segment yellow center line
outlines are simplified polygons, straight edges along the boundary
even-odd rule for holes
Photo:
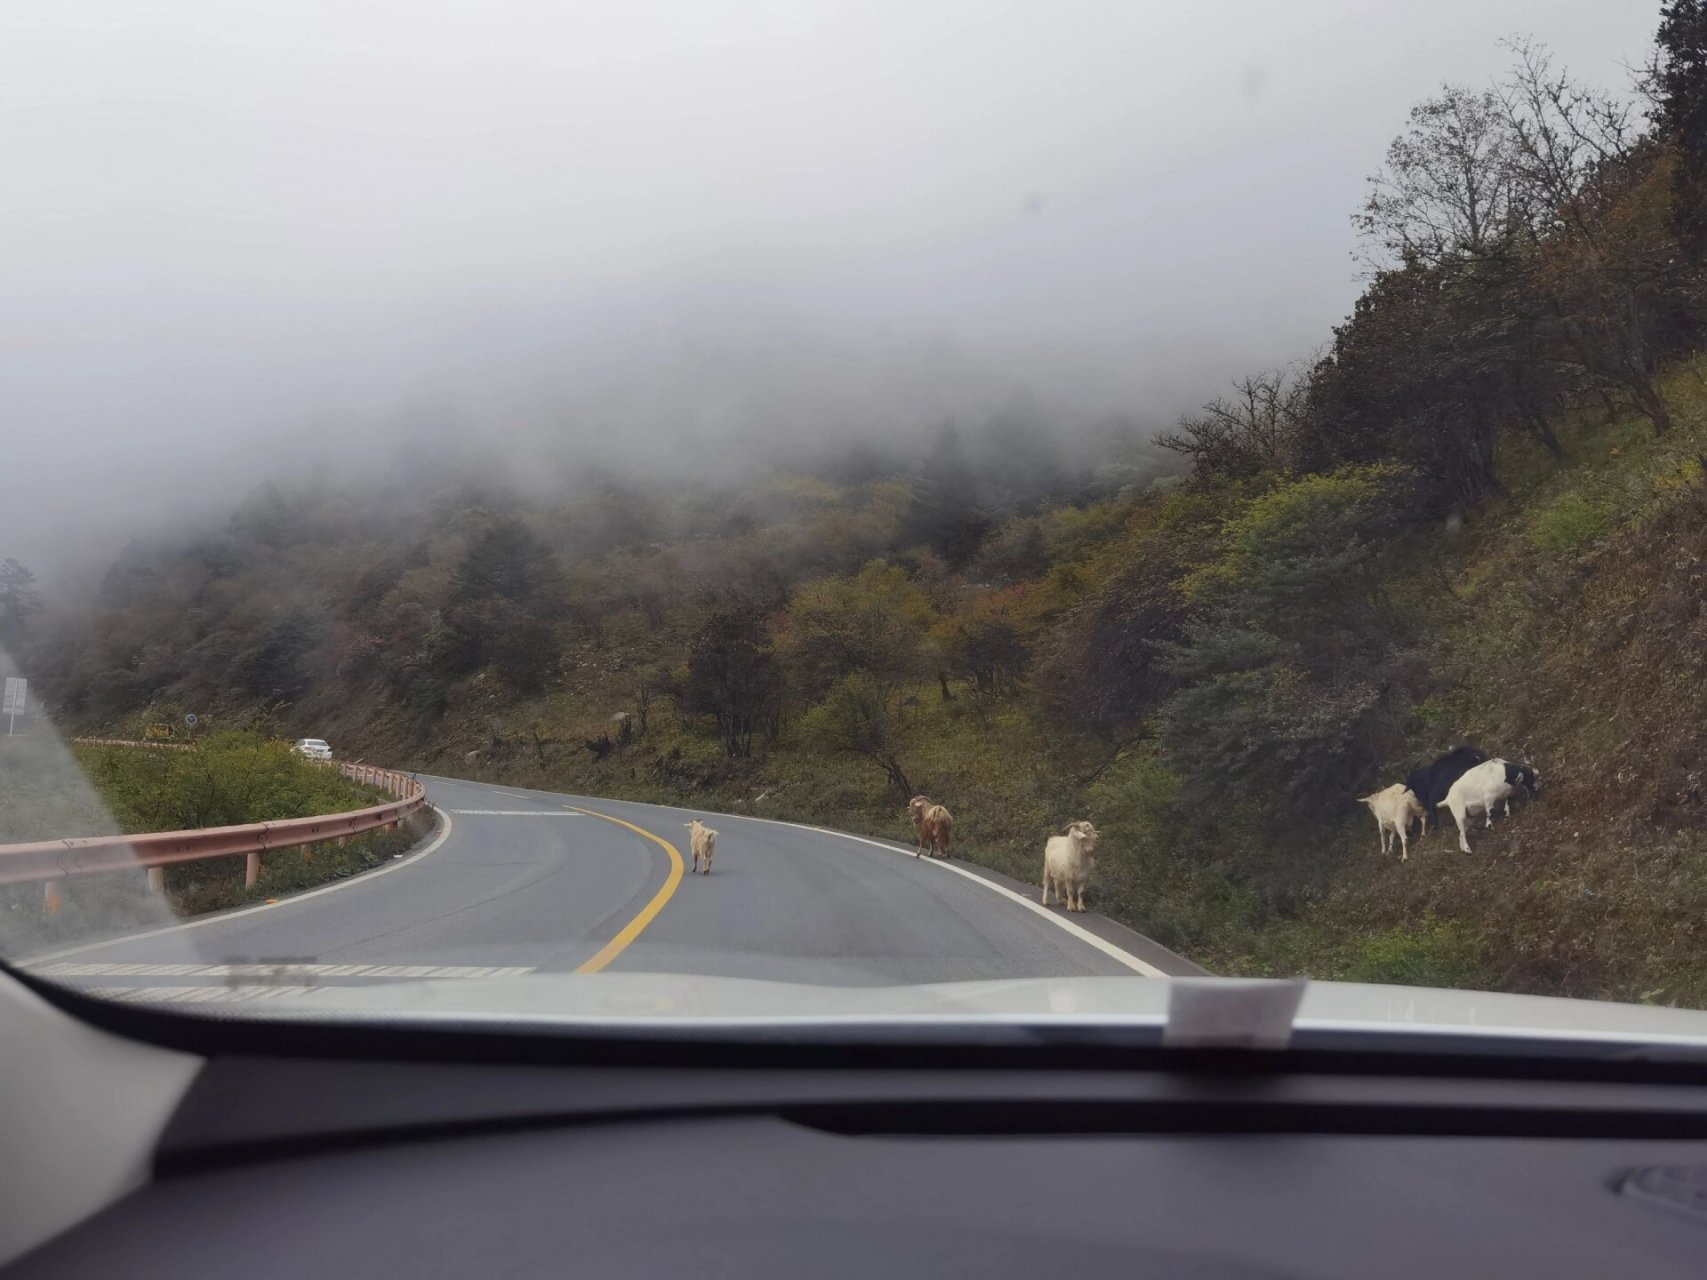
[[[674,894],[684,875],[684,861],[678,849],[667,840],[620,818],[575,806],[563,805],[566,810],[596,817],[628,829],[661,847],[668,855],[671,865],[664,884],[640,912],[598,952],[576,969],[576,973],[594,973],[602,970],[633,942],[660,912]]]

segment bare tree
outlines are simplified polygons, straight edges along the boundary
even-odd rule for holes
[[[1370,177],[1371,194],[1353,220],[1360,233],[1391,261],[1382,262],[1378,253],[1365,251],[1373,267],[1415,262],[1431,266],[1462,257],[1477,258],[1502,249],[1529,229],[1533,213],[1530,188],[1522,179],[1508,117],[1499,95],[1447,84],[1439,95],[1412,108],[1408,129],[1390,144],[1383,168]]]
[[[1157,437],[1159,446],[1189,457],[1200,472],[1235,476],[1290,469],[1296,461],[1296,446],[1307,415],[1307,382],[1290,370],[1277,368],[1236,379],[1232,397],[1219,397],[1205,405],[1198,414],[1182,417],[1177,429]]]
[[[1659,359],[1652,341],[1673,247],[1643,220],[1621,216],[1644,172],[1633,103],[1618,101],[1555,69],[1544,45],[1514,40],[1515,65],[1497,92],[1505,127],[1512,139],[1514,171],[1545,218],[1542,240],[1528,257],[1525,290],[1537,301],[1545,349],[1551,358],[1625,392],[1661,435],[1671,428],[1670,414],[1653,376]]]
[[[1633,103],[1620,102],[1555,68],[1546,46],[1524,39],[1506,42],[1516,61],[1495,94],[1504,129],[1510,135],[1512,172],[1531,200],[1540,205],[1555,230],[1571,230],[1591,244],[1602,243],[1606,234],[1603,218],[1609,198],[1632,155],[1638,131]]]

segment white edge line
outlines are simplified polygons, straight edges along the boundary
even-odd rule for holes
[[[1065,930],[1083,942],[1138,973],[1152,977],[1169,977],[1167,973],[1043,906],[1003,886],[944,860],[921,858],[917,860],[964,877],[989,890],[1002,895]],[[739,814],[717,814],[718,819],[725,817],[810,831],[870,845],[901,856],[907,856],[906,851],[897,845],[813,825]],[[669,808],[669,806],[649,806],[657,808]],[[680,810],[691,814],[695,810]]]
[[[435,805],[428,804],[442,819],[443,829],[428,845],[407,857],[384,866],[312,890],[282,898],[278,902],[261,904],[126,936],[79,945],[17,962],[20,968],[30,969],[38,965],[101,948],[115,946],[220,923],[259,912],[276,910],[357,884],[370,882],[380,876],[409,867],[436,851],[450,836],[454,826],[449,813]]]
[[[930,865],[962,876],[987,889],[1002,895],[1062,928],[1087,944],[1143,975],[1153,977],[1168,977],[1163,970],[1144,961],[1068,919],[1056,914],[1029,898],[945,860],[929,859]],[[899,853],[893,846],[850,834],[816,827],[810,829],[887,849]]]

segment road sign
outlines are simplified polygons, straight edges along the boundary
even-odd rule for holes
[[[147,726],[145,736],[150,739],[168,739],[174,736],[174,729],[170,724],[158,723]]]
[[[193,727],[198,723],[198,718],[194,713],[185,714],[184,721],[187,726]]]
[[[18,677],[8,677],[5,681],[3,703],[0,703],[0,712],[9,716],[8,736],[12,735],[15,724],[16,714],[25,709],[27,698],[27,679]]]

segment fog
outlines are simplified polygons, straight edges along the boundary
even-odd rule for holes
[[[1160,426],[1243,371],[1301,357],[1326,339],[1359,290],[1350,215],[1408,107],[1447,80],[1483,84],[1506,64],[1501,37],[1532,32],[1586,78],[1619,87],[1650,45],[1658,5],[1587,0],[1448,0],[1425,6],[1327,0],[1292,3],[811,3],[242,3],[113,2],[12,7],[0,16],[0,467],[0,550],[51,573],[132,533],[224,513],[249,484],[328,460],[359,474],[429,443],[498,458],[524,474],[587,460],[678,469],[726,468],[778,445],[918,433],[951,416],[974,418],[1022,392],[1064,423],[1115,413]]]

